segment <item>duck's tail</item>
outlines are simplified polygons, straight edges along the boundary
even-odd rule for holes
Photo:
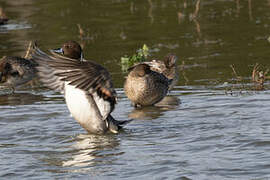
[[[108,126],[108,127],[110,131],[110,132],[114,133],[118,133],[123,127],[124,126],[132,121],[133,119],[130,120],[120,121],[115,120],[110,114],[107,118]]]

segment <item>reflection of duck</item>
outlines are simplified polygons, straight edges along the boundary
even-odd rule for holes
[[[180,104],[180,100],[177,97],[173,96],[166,96],[158,103],[154,105],[156,106],[151,106],[142,108],[138,108],[134,109],[130,114],[129,112],[129,117],[135,119],[155,119],[159,117],[163,114],[164,111],[166,111],[174,109]]]
[[[128,98],[133,102],[136,107],[145,106],[147,106],[155,104],[162,100],[167,93],[170,82],[164,75],[157,72],[151,70],[149,65],[145,64],[142,63],[134,66],[129,69],[129,73],[125,82],[124,87],[125,92]]]
[[[170,54],[165,57],[164,61],[154,60],[153,60],[149,62],[144,62],[142,63],[148,64],[151,68],[151,70],[161,73],[167,77],[168,79],[172,79],[172,83],[169,86],[169,90],[173,89],[173,88],[177,83],[179,78],[179,74],[177,66],[177,58],[175,55],[171,54]]]
[[[36,68],[37,64],[33,61],[25,58],[8,56],[5,56],[1,59],[0,64],[0,85],[10,87],[14,92],[15,87],[22,85],[28,82],[34,78],[36,72]]]
[[[33,46],[32,58],[38,62],[39,66],[37,67],[39,76],[44,84],[53,89],[64,93],[67,106],[72,115],[84,129],[90,133],[99,134],[103,134],[109,131],[115,133],[119,131],[123,125],[130,121],[116,121],[111,115],[112,112],[116,103],[116,93],[113,86],[110,74],[103,66],[91,61],[87,61],[83,59],[80,45],[73,41],[69,41],[63,44],[62,48],[56,50],[52,50],[52,56],[48,55],[40,50],[37,46]],[[62,56],[56,53],[60,53],[65,56]]]
[[[44,100],[44,96],[40,95],[37,95],[29,93],[16,93],[14,94],[10,94],[8,95],[4,94],[0,95],[0,105],[23,105],[32,104],[36,102],[40,102]]]
[[[114,149],[120,144],[118,139],[114,136],[99,136],[93,135],[87,134],[89,135],[80,135],[74,139],[77,142],[70,147],[74,150],[71,151],[72,154],[68,156],[70,158],[62,162],[62,166],[69,167],[80,167],[80,171],[85,171],[83,172],[91,171],[91,172],[95,171],[95,166],[92,164],[96,164],[102,161],[103,163],[107,161],[110,161],[113,159],[111,158],[108,160],[108,156],[117,156],[120,154],[113,152],[110,154],[109,152]],[[102,154],[103,151],[106,150],[106,153]],[[94,159],[98,157],[98,161]],[[102,153],[97,153],[99,151]],[[78,169],[75,170],[78,171]]]
[[[181,102],[179,98],[175,96],[165,96],[160,102],[156,104],[156,106],[170,109],[174,109],[176,107],[180,104],[181,104]]]
[[[133,109],[128,115],[129,118],[136,119],[156,119],[162,115],[163,113],[162,109],[158,107],[154,106],[147,106],[149,107],[139,108]]]

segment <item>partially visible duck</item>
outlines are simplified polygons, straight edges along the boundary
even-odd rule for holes
[[[128,98],[131,100],[135,107],[154,105],[155,104],[162,100],[166,95],[170,84],[172,80],[170,80],[167,78],[162,74],[151,70],[149,65],[147,64],[142,63],[134,66],[129,69],[129,73],[125,82],[124,86],[124,90]]]
[[[13,92],[14,92],[15,87],[22,85],[28,82],[34,78],[36,73],[36,69],[37,63],[29,59],[22,58],[20,57],[8,56],[4,56],[0,61],[0,86],[6,86],[10,88],[12,88]]]
[[[153,60],[149,62],[144,62],[142,63],[148,64],[151,68],[151,70],[161,73],[167,77],[168,79],[172,79],[172,83],[169,86],[169,90],[172,90],[173,88],[177,83],[179,78],[179,74],[177,64],[177,58],[175,55],[171,54],[168,54],[163,61],[157,60]]]
[[[122,127],[125,124],[130,121],[116,121],[111,115],[116,103],[116,92],[113,86],[110,74],[104,67],[92,61],[84,60],[82,57],[82,52],[78,43],[74,41],[69,41],[63,44],[62,48],[54,50],[51,50],[52,55],[49,55],[41,51],[36,45],[33,47],[32,58],[39,63],[37,68],[40,79],[45,85],[55,90],[63,92],[64,94],[67,106],[71,114],[86,131],[95,134],[102,134],[109,132],[117,133]],[[62,56],[56,53],[61,53],[66,56]]]
[[[6,24],[8,20],[9,20],[1,7],[0,8],[0,25]]]

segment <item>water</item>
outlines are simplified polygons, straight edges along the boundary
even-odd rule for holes
[[[43,50],[56,48],[65,41],[71,39],[78,41],[83,45],[86,59],[93,59],[107,68],[111,73],[119,98],[113,116],[119,120],[134,119],[120,134],[99,136],[87,134],[69,114],[62,95],[39,86],[32,88],[28,86],[20,88],[12,95],[8,89],[0,89],[0,179],[140,179],[206,179],[250,179],[263,180],[270,179],[270,123],[269,119],[270,101],[270,84],[266,81],[264,90],[257,90],[251,81],[252,69],[257,62],[263,71],[270,67],[269,54],[270,43],[268,42],[270,22],[270,0],[223,1],[201,0],[196,14],[196,1],[179,0],[163,1],[90,0],[71,1],[33,0],[9,1],[0,0],[0,4],[11,19],[9,24],[0,27],[0,55],[15,55],[24,56],[29,40],[37,40]],[[121,71],[120,57],[132,54],[146,43],[152,52],[152,58],[161,58],[171,51],[179,57],[179,67],[184,61],[178,86],[156,107],[149,107],[141,109],[133,109],[123,91],[123,85],[125,73]],[[85,30],[84,38],[80,39],[77,23]],[[233,63],[236,74],[231,69]],[[242,76],[237,81],[236,76]]]

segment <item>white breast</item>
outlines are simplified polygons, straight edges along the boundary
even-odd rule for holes
[[[88,97],[86,96],[85,91],[78,89],[71,85],[67,85],[67,82],[65,85],[65,97],[67,106],[69,110],[72,115],[86,130],[91,131],[94,129],[98,128],[98,129],[102,128],[103,130],[105,122],[101,119],[103,119],[96,105],[92,103],[90,103],[92,99],[88,99],[93,97]]]

